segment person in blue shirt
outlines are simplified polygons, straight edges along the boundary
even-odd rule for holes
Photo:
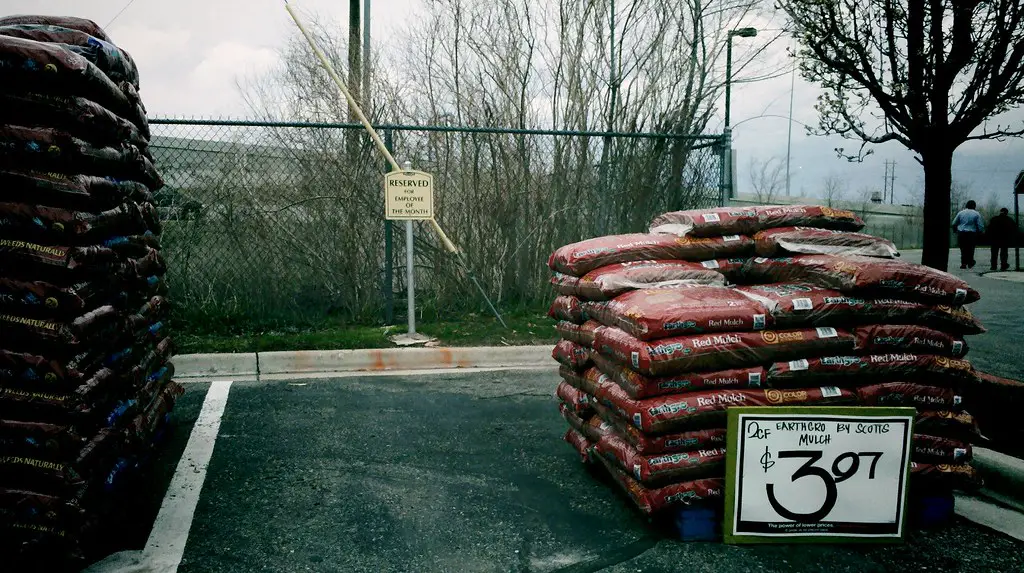
[[[976,265],[975,250],[979,239],[985,231],[984,223],[981,215],[976,209],[976,203],[973,199],[966,202],[965,208],[956,214],[951,227],[957,232],[958,242],[961,254],[961,269],[970,269]]]

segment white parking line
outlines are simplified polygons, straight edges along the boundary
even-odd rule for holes
[[[232,381],[216,381],[211,384],[200,413],[164,498],[163,502],[142,555],[142,561],[153,573],[175,573],[181,562],[197,505],[216,440]]]

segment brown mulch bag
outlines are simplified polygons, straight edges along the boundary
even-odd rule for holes
[[[753,251],[753,240],[744,236],[735,236],[698,239],[662,234],[627,234],[599,237],[567,245],[556,250],[549,258],[548,265],[554,271],[577,277],[581,277],[599,268],[620,263],[656,260],[679,260],[700,262],[704,260],[747,255]]]
[[[37,280],[69,285],[92,278],[111,277],[124,268],[116,252],[110,249],[96,246],[84,247],[69,247],[41,245],[24,241],[0,238],[0,272],[11,278],[30,276]]]
[[[909,406],[916,407],[919,411],[930,410],[946,410],[957,411],[962,409],[962,398],[958,392],[953,389],[912,383],[894,382],[861,387],[856,390],[861,402],[868,406],[881,406],[898,407]]]
[[[914,431],[920,433],[949,438],[970,443],[978,440],[981,436],[978,424],[974,417],[969,413],[965,411],[956,412],[939,410],[929,410],[919,412],[915,420]]]
[[[564,379],[556,388],[556,396],[576,414],[581,417],[591,414],[591,396],[566,382]]]
[[[760,366],[717,371],[687,373],[661,377],[649,377],[635,372],[596,352],[591,354],[593,361],[600,371],[621,387],[631,398],[640,399],[663,395],[715,389],[741,389],[761,387],[765,380],[766,370]]]
[[[43,15],[12,15],[10,16],[0,17],[0,26],[19,25],[34,25],[53,26],[81,31],[103,41],[110,43],[111,39],[100,26],[93,21],[87,19],[75,17]]]
[[[894,258],[899,256],[899,251],[890,240],[862,233],[803,227],[784,227],[760,231],[753,236],[756,252],[760,256],[765,257],[784,256],[788,253],[801,254],[854,255],[885,258]]]
[[[137,147],[124,143],[118,146],[99,147],[77,138],[66,132],[46,127],[28,127],[16,125],[0,125],[0,167],[102,176],[138,181],[155,191],[163,187],[163,180],[153,164]],[[3,40],[0,36],[0,46]]]
[[[162,387],[154,398],[144,408],[141,414],[133,419],[128,425],[129,437],[138,445],[147,447],[152,445],[152,437],[158,432],[160,427],[166,422],[175,405],[176,401],[184,392],[184,388],[178,384],[168,379],[162,383]]]
[[[552,353],[552,357],[561,364],[577,371],[582,371],[587,369],[592,363],[589,349],[568,340],[561,340],[554,347]]]
[[[944,489],[958,489],[968,491],[976,490],[984,485],[984,481],[981,476],[969,463],[953,464],[927,464],[912,462],[910,480],[911,486],[937,487]]]
[[[558,293],[576,296],[584,300],[601,301],[609,300],[629,291],[636,290],[660,288],[670,288],[687,284],[714,285],[725,285],[725,277],[720,273],[706,268],[698,263],[683,261],[636,261],[616,264],[598,268],[579,278],[557,272],[551,281]]]
[[[846,295],[836,290],[820,287],[804,282],[790,282],[740,286],[734,289],[758,301],[770,311],[777,328],[792,328],[804,326],[842,326],[847,327],[865,324],[899,324],[929,326],[934,328],[965,334],[979,334],[985,330],[967,308],[941,305],[930,305],[902,300],[883,298],[863,298]]]
[[[69,49],[89,60],[115,82],[130,82],[136,89],[140,86],[137,66],[128,52],[122,50],[110,42],[97,37],[88,32],[63,26],[44,24],[9,24],[0,26],[0,35],[14,37],[42,42],[63,44]]]
[[[107,210],[129,201],[139,203],[152,203],[155,199],[146,187],[141,183],[81,175],[71,175],[49,172],[10,170],[0,170],[0,201],[17,202],[48,206],[95,213]]]
[[[123,257],[138,258],[144,257],[149,254],[150,250],[160,250],[161,246],[158,236],[147,230],[145,233],[134,235],[113,237],[102,241],[102,246],[112,249],[119,255]]]
[[[79,316],[100,306],[111,304],[121,300],[120,294],[110,284],[97,281],[80,283],[67,287],[60,287],[44,282],[24,282],[0,277],[0,314],[10,314],[28,317],[58,317]]]
[[[46,43],[0,35],[0,83],[6,86],[16,86],[22,91],[80,96],[93,101],[136,125],[143,137],[149,139],[150,133],[145,110],[134,87],[128,82],[116,83],[88,59],[60,44]]]
[[[96,471],[101,470],[111,463],[124,446],[124,432],[113,428],[105,428],[89,440],[87,444],[71,458],[58,461],[51,461],[20,456],[0,455],[0,488],[28,489],[45,494],[61,495],[76,498],[82,495],[96,476]]]
[[[924,266],[900,261],[855,256],[843,257],[827,255],[798,255],[793,257],[777,258],[756,257],[749,259],[743,271],[744,280],[759,283],[804,282],[849,293],[868,295],[902,297],[936,304],[961,305],[977,301],[980,297],[979,293],[963,280],[951,274]]]
[[[707,237],[736,234],[751,235],[769,228],[798,226],[845,231],[859,231],[865,224],[855,212],[821,206],[793,206],[761,206],[741,208],[729,207],[671,212],[660,215],[653,220],[650,226],[651,233],[670,233],[682,236]]]
[[[890,352],[908,352],[932,354],[957,358],[961,358],[967,354],[969,349],[967,343],[962,339],[938,330],[922,326],[894,325],[883,324],[854,328],[857,352],[865,354],[878,354]]]
[[[643,455],[639,453],[629,444],[617,435],[608,434],[595,444],[595,451],[646,486],[656,486],[675,482],[706,478],[722,478],[725,473],[725,448],[714,448],[666,454]]]
[[[849,386],[899,381],[918,382],[931,385],[956,386],[977,384],[977,375],[973,367],[968,361],[941,356],[904,353],[889,353],[863,356],[835,356],[795,360],[775,363],[769,368],[767,376],[768,385],[775,387],[789,387],[818,386],[825,383]]]
[[[627,441],[638,453],[648,455],[652,454],[685,452],[703,449],[716,448],[724,448],[727,440],[727,430],[723,428],[714,428],[656,435],[646,434],[630,424],[602,404],[596,403],[594,408],[602,422],[614,429],[615,433]]]
[[[588,463],[591,461],[590,453],[592,446],[591,442],[582,434],[575,429],[569,428],[563,436],[563,440],[571,445],[577,452],[580,456],[582,463]]]
[[[915,432],[912,442],[911,460],[920,463],[953,464],[970,462],[973,456],[973,451],[970,444],[948,438],[923,434]]]
[[[147,232],[146,224],[139,206],[134,203],[126,203],[116,208],[96,214],[68,210],[60,208],[40,206],[21,203],[10,203],[0,202],[0,238],[18,239],[35,243],[83,246],[101,243],[112,236],[141,234]]]
[[[66,459],[79,453],[89,441],[73,426],[0,419],[0,449],[5,455],[47,460],[55,460]]]
[[[582,303],[583,314],[608,326],[617,327],[637,338],[646,341],[682,335],[740,331],[763,330],[773,326],[767,309],[762,303],[731,288],[720,286],[686,286],[681,288],[658,290],[637,290],[622,295],[612,301]]]
[[[835,355],[852,351],[854,343],[853,334],[846,330],[827,327],[814,329],[750,332],[738,332],[704,335],[681,336],[649,342],[642,341],[617,328],[609,327],[597,332],[595,349],[635,371],[648,376],[663,376],[682,373],[738,368],[798,358]]]
[[[582,324],[578,324],[567,321],[560,321],[556,326],[556,330],[562,339],[568,340],[586,348],[593,348],[597,330],[604,327],[596,321],[590,320]]]
[[[18,351],[34,351],[40,349],[57,349],[61,350],[85,347],[94,338],[111,336],[123,331],[125,324],[124,315],[112,306],[103,306],[72,319],[60,320],[37,319],[8,314],[0,314],[0,343],[8,349]]]
[[[94,102],[81,97],[28,93],[15,93],[0,91],[0,123],[30,127],[45,127],[54,128],[95,145],[116,147],[123,143],[129,143],[144,151],[148,148],[148,142],[141,134],[135,125]]]
[[[0,535],[0,549],[5,555],[5,571],[47,571],[78,570],[81,566],[80,562],[73,567],[66,564],[83,557],[77,538],[87,523],[86,510],[77,503],[62,496],[51,496],[28,490],[0,488]],[[60,563],[62,556],[68,560],[62,565],[53,565],[54,561]]]
[[[704,502],[720,504],[724,496],[725,480],[721,478],[710,478],[677,483],[657,488],[648,488],[638,482],[625,472],[616,467],[602,456],[595,456],[609,472],[613,479],[630,498],[642,513],[650,515],[669,508]]]
[[[586,320],[582,310],[581,301],[576,297],[572,296],[560,295],[554,300],[548,312],[548,316],[559,321],[565,321],[577,324],[583,324]]]

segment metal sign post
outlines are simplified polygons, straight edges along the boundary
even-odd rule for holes
[[[416,338],[415,311],[414,248],[414,233],[413,220],[431,220],[433,216],[433,176],[428,173],[413,170],[411,162],[405,161],[401,171],[393,171],[385,175],[385,194],[386,202],[385,217],[389,220],[404,220],[406,224],[407,303],[408,307],[408,336]]]
[[[1016,271],[1021,271],[1020,252],[1020,247],[1019,243],[1020,235],[1019,230],[1020,226],[1019,211],[1019,196],[1024,193],[1024,169],[1017,176],[1015,180],[1014,187],[1015,223],[1016,227],[1013,239],[1014,240]]]

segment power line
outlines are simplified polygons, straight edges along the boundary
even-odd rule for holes
[[[108,22],[104,28],[109,28],[124,12],[134,4],[135,0],[129,0],[129,2]]]

